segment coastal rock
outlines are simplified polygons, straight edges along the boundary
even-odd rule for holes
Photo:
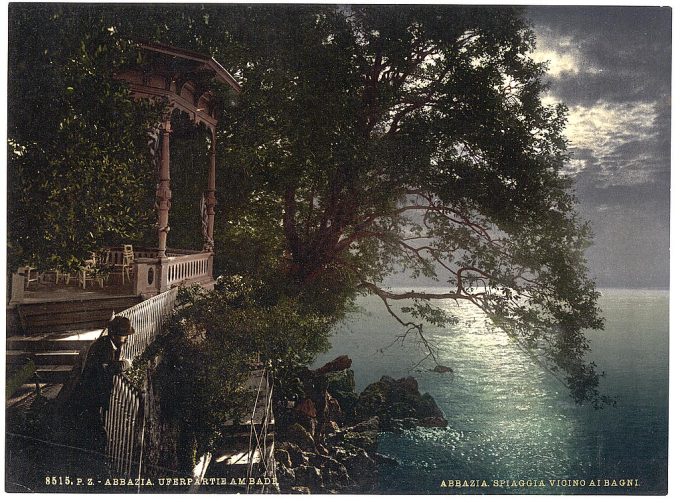
[[[385,429],[392,430],[399,424],[394,422],[410,419],[419,420],[427,418],[443,418],[443,414],[432,397],[426,393],[421,395],[418,390],[418,384],[415,378],[409,377],[396,380],[388,376],[383,376],[379,381],[368,386],[361,394],[355,408],[356,418],[361,419],[366,419],[377,414],[380,420],[380,427]],[[432,425],[444,423],[432,419],[427,422]]]
[[[329,436],[328,441],[331,444],[337,446],[354,446],[362,449],[371,454],[375,453],[377,449],[377,441],[379,430],[379,418],[374,416],[368,420],[348,428],[341,429],[333,435]]]
[[[363,450],[372,455],[377,451],[377,432],[363,432],[359,433],[355,432],[343,432],[332,441],[338,445],[342,445],[346,447],[355,447]]]
[[[375,453],[377,449],[377,433],[373,434],[366,432],[362,433],[348,432],[343,436],[343,442],[348,443],[354,446],[359,447],[367,452],[371,454]]]
[[[411,376],[399,379],[384,376],[377,382],[370,385],[359,395],[355,392],[354,372],[349,368],[351,361],[346,357],[341,357],[314,371],[302,367],[295,372],[300,380],[296,388],[304,391],[296,397],[296,406],[282,407],[282,413],[289,421],[277,421],[281,442],[277,443],[275,455],[282,478],[281,487],[285,492],[338,493],[371,492],[377,488],[378,466],[388,468],[398,466],[398,461],[376,453],[380,431],[399,431],[419,427],[446,427],[447,423],[433,398],[427,393],[420,394],[417,380]]]
[[[342,355],[329,362],[316,370],[312,371],[317,374],[325,374],[329,372],[333,372],[340,371],[347,369],[352,366],[352,360],[346,355]]]
[[[414,429],[418,426],[419,420],[412,418],[406,418],[402,419],[387,419],[381,422],[381,431],[400,432],[400,431]]]
[[[286,430],[285,436],[289,441],[300,446],[303,450],[312,451],[316,451],[314,439],[311,434],[299,423],[295,423]]]
[[[324,482],[324,486],[330,490],[335,490],[340,489],[350,484],[350,477],[346,468],[343,464],[337,462],[334,464],[330,464],[324,465],[321,469],[322,475]]]
[[[286,491],[290,491],[292,487],[296,484],[295,479],[295,472],[289,467],[278,464],[276,468],[277,472],[277,480],[279,485],[282,490]]]
[[[360,490],[369,490],[375,487],[377,480],[377,476],[376,463],[368,454],[365,450],[351,446],[346,449],[338,449],[335,454],[339,461],[344,465],[351,480]]]
[[[347,429],[347,431],[353,432],[360,433],[368,432],[377,434],[379,430],[379,419],[376,415],[367,420],[357,424]]]
[[[355,379],[353,370],[348,368],[343,370],[330,372],[325,375],[327,383],[327,389],[334,397],[338,392],[353,393],[355,390]]]
[[[418,420],[417,425],[422,427],[437,428],[444,428],[448,426],[448,422],[442,417],[429,417],[423,418]]]
[[[278,464],[287,468],[292,468],[292,463],[290,455],[288,451],[279,448],[275,450],[274,455],[275,460]]]
[[[391,457],[377,453],[372,455],[377,464],[378,464],[390,467],[396,467],[400,466],[399,461]]]
[[[325,422],[333,421],[336,422],[342,419],[343,415],[343,412],[339,403],[330,393],[326,392],[324,399],[324,418]]]
[[[311,494],[311,491],[309,487],[299,486],[294,486],[290,488],[291,495],[292,494]]]
[[[415,405],[416,413],[415,417],[419,418],[434,417],[439,417],[443,418],[443,413],[436,403],[433,397],[427,393],[425,393],[420,396],[420,400],[417,400]]]
[[[296,405],[295,410],[296,413],[304,417],[315,418],[317,417],[317,413],[316,408],[313,401],[308,398],[306,398]]]
[[[322,476],[324,488],[327,490],[337,490],[350,483],[350,479],[347,470],[344,465],[332,457],[331,456],[318,454],[319,455],[310,456],[310,463],[311,463],[320,470]]]
[[[453,369],[447,366],[440,365],[436,365],[432,370],[433,372],[442,373],[452,373]]]
[[[407,393],[418,393],[419,389],[418,388],[418,383],[415,378],[411,376],[406,377],[402,378],[395,381],[394,379],[390,378],[387,379],[395,384],[402,390]]]
[[[286,441],[277,444],[280,450],[285,450],[288,454],[290,458],[291,462],[291,467],[294,467],[307,464],[309,461],[309,455],[303,451],[299,446],[293,443]]]
[[[296,484],[307,487],[316,492],[323,484],[323,478],[320,469],[314,466],[305,465],[294,468]]]
[[[338,402],[342,411],[343,420],[345,423],[349,423],[355,420],[355,407],[359,399],[359,395],[355,392],[336,391],[331,393]]]
[[[326,455],[319,455],[317,458],[317,462],[319,462],[319,467],[335,472],[339,472],[343,471],[344,465],[343,465],[333,457]]]

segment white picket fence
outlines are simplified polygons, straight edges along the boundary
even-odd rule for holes
[[[145,391],[137,388],[125,375],[115,375],[108,408],[104,413],[104,426],[107,436],[106,454],[115,476],[139,478],[142,474],[142,465],[147,412]],[[177,296],[177,287],[133,306],[116,314],[129,318],[135,331],[129,338],[122,351],[122,356],[131,360],[142,353],[162,331],[175,305]]]
[[[107,435],[107,444],[106,453],[112,471],[115,476],[131,477],[136,478],[141,477],[144,441],[145,419],[145,395],[143,391],[139,390],[123,375],[115,375],[108,410],[104,412],[104,424]]]
[[[164,324],[174,308],[177,296],[177,288],[173,288],[165,292],[157,295],[116,314],[116,316],[128,317],[135,331],[128,339],[121,352],[122,357],[132,360],[143,352],[155,339],[162,331]]]

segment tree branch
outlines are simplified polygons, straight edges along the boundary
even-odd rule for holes
[[[382,301],[389,314],[407,330],[403,335],[398,337],[396,340],[403,340],[411,331],[415,330],[417,333],[420,341],[426,349],[426,356],[413,366],[411,370],[419,366],[424,361],[429,358],[432,358],[436,365],[439,365],[436,355],[437,350],[424,335],[422,322],[420,325],[413,322],[407,322],[401,319],[392,309],[388,301],[389,297],[386,292],[375,285],[370,283],[364,282],[363,285],[370,285],[375,288],[374,292]]]

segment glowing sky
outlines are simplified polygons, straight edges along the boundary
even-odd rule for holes
[[[667,8],[645,7],[534,7],[528,7],[527,14],[537,35],[537,48],[533,58],[550,63],[547,79],[551,87],[545,97],[546,102],[563,102],[570,108],[567,130],[572,160],[564,170],[574,176],[576,193],[581,202],[581,214],[590,221],[595,234],[594,244],[588,252],[589,261],[599,286],[643,287],[663,287],[668,285],[669,261],[671,39],[671,10]]]

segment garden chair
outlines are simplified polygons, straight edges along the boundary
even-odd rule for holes
[[[115,274],[121,274],[121,283],[124,285],[126,281],[131,282],[131,272],[134,260],[134,253],[132,245],[124,245],[123,248],[122,259],[121,263],[115,264],[112,265]]]
[[[85,261],[84,265],[80,269],[78,273],[78,280],[80,285],[83,289],[87,289],[87,283],[90,282],[98,284],[100,288],[104,288],[104,282],[108,274],[104,270],[102,261],[100,256],[93,252],[90,259]]]
[[[57,272],[57,283],[59,276],[64,277],[64,284],[69,286],[72,279],[75,279],[81,288],[86,289],[88,282],[98,284],[100,288],[103,288],[105,280],[108,276],[105,264],[103,264],[101,258],[93,251],[90,259],[86,260],[82,266],[78,270],[76,274],[69,272]]]
[[[32,283],[39,283],[41,279],[41,276],[36,268],[36,267],[29,265],[28,266],[20,267],[17,271],[19,274],[24,276],[25,283],[24,288],[27,290]]]

